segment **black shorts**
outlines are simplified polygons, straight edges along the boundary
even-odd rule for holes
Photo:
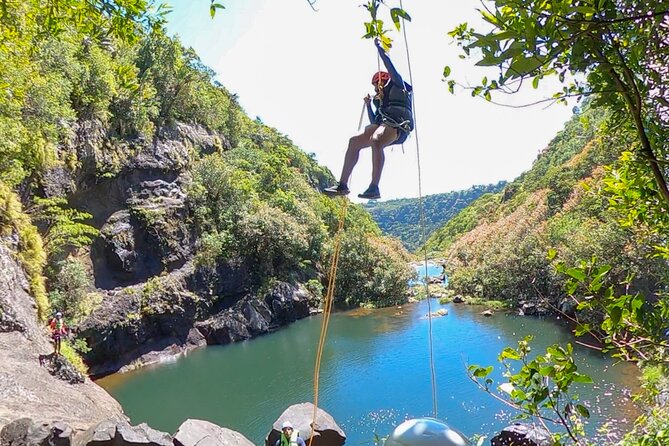
[[[398,137],[391,145],[404,143],[410,133],[414,127],[414,123],[411,110],[405,107],[393,106],[385,107],[376,115],[375,124],[380,125],[384,124],[389,127],[396,129],[398,133]]]

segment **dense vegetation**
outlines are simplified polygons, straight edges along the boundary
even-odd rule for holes
[[[621,281],[632,272],[638,279],[631,285],[640,290],[655,290],[666,268],[664,261],[647,256],[648,250],[641,242],[640,235],[631,228],[621,228],[614,211],[610,210],[606,199],[596,193],[603,185],[605,171],[601,166],[615,162],[619,148],[630,142],[609,132],[605,124],[607,116],[599,110],[586,107],[584,111],[573,117],[535,162],[531,169],[506,186],[503,192],[482,197],[436,232],[428,242],[429,249],[446,252],[451,286],[457,291],[490,299],[502,299],[516,302],[539,296],[549,299],[549,303],[557,306],[564,281],[552,266],[547,254],[550,249],[556,249],[559,260],[572,264],[579,259],[604,258],[614,266],[610,274]]]
[[[643,169],[625,149],[634,145],[632,134],[610,127],[609,114],[586,105],[583,111],[574,116],[535,162],[531,169],[509,184],[502,192],[482,196],[436,232],[427,243],[431,252],[446,257],[450,286],[453,292],[491,299],[500,299],[518,305],[528,302],[554,312],[564,312],[575,324],[577,334],[589,333],[607,350],[626,360],[636,360],[658,373],[665,373],[667,348],[665,334],[669,316],[666,293],[669,274],[666,256],[666,232],[656,223],[666,217],[653,214],[648,202],[638,207],[638,198],[654,189],[652,176],[647,174],[632,181],[625,169]],[[571,364],[567,369],[563,361],[571,361],[571,347],[554,346],[534,361],[528,360],[529,342],[520,341],[518,350],[505,349],[500,356],[506,366],[521,370],[510,378],[516,389],[505,396],[511,406],[525,413],[536,415],[541,411],[556,411],[568,421],[572,436],[562,435],[560,442],[586,444],[581,427],[565,414],[580,404],[580,416],[587,417],[588,410],[568,394],[568,385],[575,379],[588,382]],[[645,385],[649,393],[640,400],[651,416],[639,420],[635,432],[628,434],[623,445],[659,444],[665,440],[656,431],[667,426],[667,410],[654,407],[653,396],[667,387],[665,379],[653,379]],[[474,366],[469,371],[484,390],[492,392],[493,386],[484,382],[492,369]],[[550,406],[550,399],[565,401],[564,406]],[[542,386],[531,380],[533,375],[542,377]],[[553,389],[550,398],[542,396],[545,389]],[[638,180],[646,190],[634,191]],[[647,212],[655,217],[637,218]],[[514,366],[510,360],[525,362]]]
[[[581,116],[574,119],[528,173],[507,187],[506,194],[484,197],[431,239],[431,247],[446,250],[453,275],[451,285],[461,291],[515,300],[532,299],[573,320],[576,335],[589,334],[607,351],[626,360],[638,361],[644,372],[644,391],[640,399],[646,411],[621,445],[665,445],[669,420],[665,403],[655,397],[667,389],[666,378],[669,347],[665,331],[669,323],[669,280],[667,273],[669,230],[669,190],[667,186],[669,159],[669,99],[665,80],[669,69],[669,2],[641,0],[571,0],[543,1],[493,0],[480,13],[488,28],[476,30],[464,23],[451,32],[466,56],[476,58],[477,65],[494,67],[493,75],[484,77],[478,85],[463,88],[491,102],[531,84],[535,88],[547,77],[556,76],[564,87],[542,102],[567,102],[568,97],[590,98]],[[588,410],[568,393],[571,382],[586,382],[571,363],[571,346],[554,346],[532,360],[528,359],[529,343],[525,340],[515,349],[508,347],[499,356],[505,367],[517,360],[513,373],[509,367],[500,399],[544,424],[543,411],[560,426],[552,438],[555,444],[590,444],[583,431],[581,419],[589,417]],[[488,377],[492,367],[471,366],[469,375],[487,392],[494,386]],[[448,87],[454,92],[460,83],[452,78]],[[449,67],[444,68],[444,77],[452,75]]]
[[[377,202],[371,202],[363,206],[368,210],[383,232],[399,239],[408,250],[415,251],[420,245],[422,236],[421,231],[419,200],[415,198],[409,198]],[[426,196],[423,200],[423,205],[425,220],[425,237],[428,238],[437,229],[445,224],[473,201],[484,194],[498,192],[505,186],[506,182],[502,181],[496,184],[484,185],[477,185],[465,190],[451,192]]]
[[[201,62],[195,53],[164,33],[162,12],[151,12],[146,2],[92,3],[78,0],[49,2],[35,0],[4,3],[0,17],[0,151],[0,222],[4,235],[15,235],[43,319],[53,307],[64,310],[69,319],[79,320],[100,301],[93,287],[86,247],[98,236],[99,224],[88,214],[75,209],[67,191],[51,191],[49,179],[53,172],[64,172],[79,185],[111,182],[130,167],[127,163],[158,138],[167,138],[179,125],[188,125],[216,136],[219,143],[213,154],[194,147],[186,160],[193,177],[187,191],[188,222],[194,234],[195,261],[200,269],[212,268],[221,263],[241,261],[253,266],[253,281],[259,288],[279,279],[307,283],[314,290],[322,289],[342,202],[323,198],[317,191],[332,175],[277,131],[247,117],[238,104],[236,96],[214,80],[214,73]],[[345,225],[347,245],[341,260],[359,268],[361,259],[384,267],[384,276],[369,268],[340,270],[337,297],[341,304],[388,304],[403,298],[409,273],[402,247],[380,235],[378,227],[360,207],[351,204]],[[139,207],[130,210],[148,226],[165,216]],[[91,140],[99,136],[99,147]]]

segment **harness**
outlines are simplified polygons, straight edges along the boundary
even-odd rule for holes
[[[411,97],[411,91],[409,86],[405,84],[402,88],[398,88],[391,80],[385,87],[384,85],[381,101],[381,107],[397,106],[406,108],[411,111],[412,98]]]
[[[375,100],[375,105],[377,105],[377,113],[382,117],[384,122],[390,126],[408,133],[412,131],[412,119],[407,119],[399,120],[385,112],[389,107],[400,107],[406,109],[411,117],[413,115],[411,106],[412,102],[412,94],[411,87],[405,83],[404,88],[399,88],[391,81],[383,88],[380,100]]]
[[[59,337],[65,334],[65,325],[64,320],[56,318],[52,320],[51,324],[51,328],[53,331],[53,335],[55,336],[59,336]]]

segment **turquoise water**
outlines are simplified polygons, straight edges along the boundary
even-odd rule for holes
[[[274,421],[288,405],[312,400],[314,358],[320,330],[321,316],[314,316],[273,333],[250,341],[198,350],[170,364],[123,375],[112,376],[99,381],[123,406],[133,423],[147,422],[155,428],[173,433],[186,418],[205,419],[240,432],[259,445]],[[321,368],[320,406],[331,414],[348,435],[347,445],[372,445],[375,432],[384,437],[403,419],[431,415],[432,409],[428,348],[427,302],[423,301],[400,309],[362,310],[333,314]],[[433,310],[443,307],[449,310],[448,316],[433,319],[434,351],[438,391],[438,416],[468,435],[477,433],[492,434],[508,424],[513,414],[509,409],[476,388],[465,374],[466,364],[497,365],[496,358],[503,346],[513,345],[527,334],[534,334],[537,351],[555,342],[569,342],[571,338],[567,331],[552,321],[499,314],[489,318],[480,315],[481,308],[452,304],[441,306],[433,299]],[[635,367],[617,363],[593,351],[576,346],[576,356],[581,369],[595,380],[595,386],[581,386],[579,392],[590,408],[593,418],[587,428],[591,433],[608,418],[631,421],[636,413],[627,396],[629,387],[636,385]]]

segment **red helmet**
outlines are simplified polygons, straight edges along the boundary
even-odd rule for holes
[[[371,81],[373,85],[378,85],[385,86],[388,81],[390,80],[390,76],[388,72],[380,71],[376,73],[372,76],[372,81]]]

